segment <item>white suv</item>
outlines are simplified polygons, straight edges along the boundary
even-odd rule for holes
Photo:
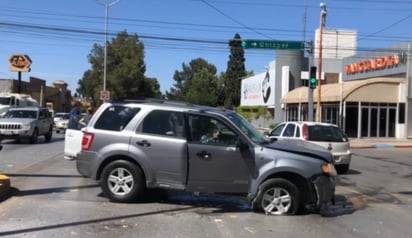
[[[341,174],[346,173],[349,169],[351,158],[350,144],[348,138],[338,126],[334,124],[305,121],[291,121],[289,122],[284,122],[277,125],[268,135],[270,139],[291,139],[302,140],[310,142],[326,148],[332,152],[333,156],[333,161],[336,168],[337,172]]]
[[[20,108],[11,108],[5,113],[4,117],[0,118],[0,139],[28,139],[30,143],[37,143],[38,139],[38,136],[44,136],[46,141],[47,142],[51,141],[53,129],[53,119],[48,109],[47,108],[29,107],[24,107]]]

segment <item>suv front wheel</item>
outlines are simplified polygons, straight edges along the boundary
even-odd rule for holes
[[[273,178],[275,179],[270,179],[264,182],[259,186],[259,190],[258,195],[255,200],[253,204],[254,210],[261,211],[268,215],[293,215],[297,213],[299,208],[299,191],[295,185],[291,182],[287,180],[279,178]]]
[[[103,192],[105,196],[114,202],[130,202],[138,198],[143,192],[145,188],[145,185],[142,172],[140,168],[129,161],[121,160],[110,162],[103,170],[100,183]]]

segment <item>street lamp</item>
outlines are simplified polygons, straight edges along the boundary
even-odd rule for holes
[[[97,2],[105,7],[105,31],[104,50],[104,63],[103,82],[103,90],[105,94],[106,92],[106,73],[107,55],[107,43],[108,25],[108,13],[109,7],[115,4],[121,0],[117,0],[107,3],[105,3],[100,0],[96,0]]]
[[[323,28],[325,24],[325,20],[327,11],[326,8],[326,4],[322,2],[320,5],[321,10],[320,15],[319,37],[318,52],[318,58],[317,79],[317,94],[318,92],[317,98],[316,117],[316,121],[319,122],[321,121],[320,114],[321,110],[320,106],[321,98],[321,83],[322,63],[322,46]]]

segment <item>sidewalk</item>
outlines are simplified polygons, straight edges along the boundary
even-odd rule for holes
[[[407,139],[385,138],[359,138],[361,139],[355,138],[349,138],[350,144],[350,148],[353,149],[360,149],[381,148],[412,148],[412,139]]]

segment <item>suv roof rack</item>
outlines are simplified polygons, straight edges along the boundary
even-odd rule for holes
[[[119,102],[138,103],[153,103],[170,105],[185,106],[193,106],[193,104],[188,102],[172,100],[167,99],[151,98],[122,98],[118,99],[110,100],[112,102]]]

